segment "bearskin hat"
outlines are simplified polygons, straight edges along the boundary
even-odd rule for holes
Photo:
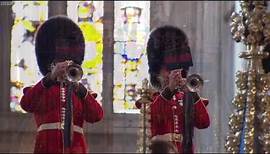
[[[150,33],[147,44],[146,51],[147,49],[147,54],[149,69],[148,71],[150,76],[150,82],[154,88],[161,88],[161,84],[158,78],[160,71],[162,67],[166,67],[168,70],[179,69],[183,69],[187,71],[191,65],[192,67],[193,65],[192,58],[189,45],[188,43],[188,39],[186,35],[182,30],[177,27],[172,26],[168,25],[166,25],[153,29]]]
[[[40,71],[44,76],[50,71],[50,67],[53,62],[58,61],[71,60],[77,64],[81,65],[84,58],[85,44],[83,34],[79,27],[72,20],[65,16],[59,15],[50,18],[41,25],[38,29],[36,34],[35,45],[35,49],[37,61]]]

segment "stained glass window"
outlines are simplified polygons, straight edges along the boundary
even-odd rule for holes
[[[10,78],[11,82],[10,97],[11,102],[10,103],[10,107],[11,111],[26,113],[21,108],[19,104],[19,100],[21,99],[23,92],[23,87],[32,85],[36,83],[42,76],[39,72],[37,65],[35,54],[34,43],[34,36],[38,26],[47,19],[48,11],[48,1],[14,1],[12,8],[14,21],[12,28],[11,49],[11,55]]]
[[[113,109],[114,113],[139,113],[139,110],[135,107],[135,102],[138,98],[136,91],[137,89],[141,88],[141,83],[144,78],[148,78],[148,69],[146,53],[145,49],[145,45],[149,31],[149,17],[150,1],[115,1],[114,17],[115,15],[114,24],[114,74],[113,105]]]
[[[82,31],[85,38],[85,45],[86,43],[84,62],[83,60],[82,66],[84,73],[84,75],[82,79],[82,83],[89,88],[93,89],[98,95],[97,99],[101,102],[102,96],[101,98],[102,86],[102,66],[103,44],[103,1],[67,1],[67,15],[74,21],[78,24]]]

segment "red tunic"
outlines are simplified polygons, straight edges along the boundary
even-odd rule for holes
[[[21,107],[26,111],[34,114],[36,124],[39,129],[40,125],[44,124],[60,122],[61,120],[60,88],[60,84],[55,84],[48,88],[44,87],[42,80],[35,85],[36,86],[25,88],[24,90],[24,94],[21,100]],[[83,99],[79,98],[73,91],[72,95],[73,109],[73,121],[74,125],[83,128],[84,121],[92,123],[100,121],[103,117],[103,110],[101,106],[88,91]],[[44,130],[38,131],[35,144],[34,153],[63,153],[63,129],[48,129]],[[88,151],[86,141],[83,134],[75,131],[73,133],[73,138],[71,148],[65,149],[68,151],[74,153],[85,153]]]
[[[151,126],[152,140],[159,139],[169,141],[176,145],[179,153],[183,153],[182,143],[184,126],[184,114],[183,103],[182,101],[185,94],[177,92],[171,100],[167,100],[162,96],[158,93],[154,94],[153,98],[153,102],[150,106],[151,112],[151,121],[150,119]],[[207,128],[210,124],[209,116],[205,106],[208,104],[208,100],[200,98],[197,102],[195,102],[193,106],[194,114],[194,127],[201,129]]]

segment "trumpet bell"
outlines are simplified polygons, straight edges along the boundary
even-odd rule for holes
[[[197,92],[201,90],[199,89],[203,86],[203,82],[204,82],[202,78],[199,74],[193,74],[189,76],[188,76],[187,80],[187,84],[186,85],[188,89],[192,92]]]
[[[81,81],[81,79],[83,75],[83,71],[80,65],[76,64],[72,64],[68,66],[67,71],[67,80],[71,82],[78,82],[80,79]]]

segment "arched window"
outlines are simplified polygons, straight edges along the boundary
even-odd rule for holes
[[[39,70],[37,66],[34,48],[34,36],[36,32],[38,26],[47,19],[48,11],[48,1],[14,1],[12,8],[14,20],[14,23],[12,27],[11,46],[11,55],[10,78],[11,82],[10,97],[11,102],[10,103],[10,107],[11,111],[22,112],[24,113],[19,104],[19,100],[20,100],[23,94],[23,87],[32,85],[36,83],[42,76],[39,72]]]
[[[136,93],[136,89],[141,88],[141,83],[143,79],[148,77],[148,69],[145,45],[150,28],[149,24],[150,20],[150,1],[115,1],[114,20],[114,78],[113,101],[113,109],[114,113],[139,113],[139,110],[134,106],[135,102],[138,97]]]
[[[103,1],[67,1],[67,16],[71,18],[75,22],[78,24],[82,31],[85,38],[85,44],[86,44],[84,60],[82,66],[84,73],[84,75],[82,79],[82,83],[89,88],[92,88],[95,92],[99,94],[97,98],[101,103],[102,96],[101,98],[102,86],[102,67],[103,45]]]

